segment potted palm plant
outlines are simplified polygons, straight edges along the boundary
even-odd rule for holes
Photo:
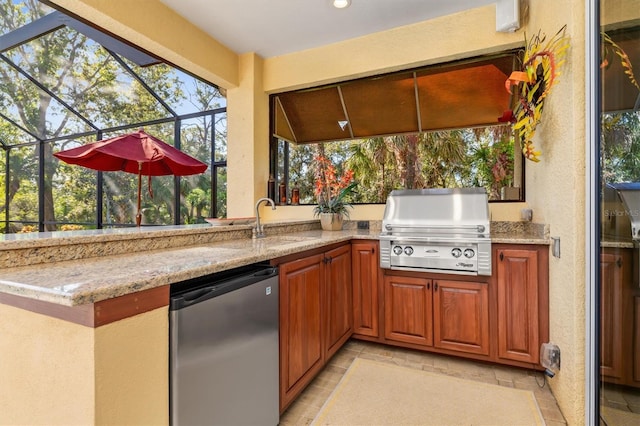
[[[335,166],[324,155],[319,155],[315,158],[316,164],[315,188],[314,191],[318,203],[314,209],[314,216],[320,218],[321,224],[323,230],[338,230],[342,229],[344,217],[349,218],[349,208],[353,208],[346,198],[355,188],[357,183],[353,181],[353,170],[347,170],[340,176],[337,175]]]

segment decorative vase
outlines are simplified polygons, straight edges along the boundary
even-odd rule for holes
[[[337,231],[342,229],[343,221],[343,215],[336,213],[320,213],[320,220],[322,229],[328,231]]]

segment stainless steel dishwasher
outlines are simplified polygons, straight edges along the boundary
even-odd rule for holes
[[[172,425],[260,425],[273,426],[279,424],[279,411],[278,268],[266,265],[256,264],[172,285],[170,308],[170,419]]]

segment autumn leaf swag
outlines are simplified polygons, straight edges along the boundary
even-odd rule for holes
[[[548,42],[546,35],[540,32],[527,41],[525,34],[525,49],[522,70],[513,72],[504,84],[509,93],[515,93],[517,102],[514,108],[511,119],[514,132],[521,143],[523,155],[526,159],[536,162],[540,161],[541,152],[535,148],[532,141],[538,124],[540,123],[545,100],[560,75],[559,71],[565,61],[566,52],[570,46],[565,24]]]
[[[640,91],[640,85],[637,80],[634,73],[631,61],[627,53],[616,43],[613,40],[607,33],[601,31],[602,47],[602,59],[600,65],[600,69],[607,69],[611,64],[611,56],[616,55],[619,59],[621,67],[622,66],[624,73],[628,78],[631,84]]]

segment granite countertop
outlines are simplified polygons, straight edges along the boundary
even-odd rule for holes
[[[76,232],[45,236],[39,235],[6,237],[0,244],[0,292],[68,306],[88,304],[249,264],[268,260],[354,239],[366,239],[377,240],[380,233],[380,222],[370,222],[370,229],[357,229],[356,223],[347,224],[342,231],[327,232],[320,230],[318,220],[265,223],[267,238],[251,239],[251,225],[214,227],[207,226],[162,227],[158,229],[138,229]],[[518,244],[549,244],[548,232],[544,227],[540,229],[523,229],[506,225],[492,225],[492,242]]]

